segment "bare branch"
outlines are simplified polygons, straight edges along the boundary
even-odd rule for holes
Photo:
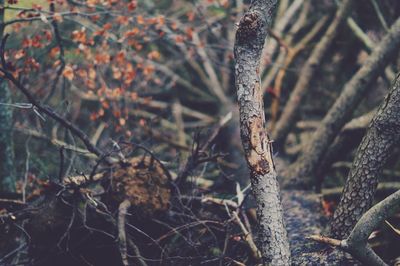
[[[304,152],[290,170],[288,170],[288,174],[292,180],[289,181],[290,186],[299,183],[306,185],[315,181],[309,178],[314,175],[316,168],[319,164],[330,144],[337,135],[343,126],[349,119],[356,107],[360,102],[365,94],[371,87],[371,83],[375,81],[392,59],[394,54],[398,51],[398,47],[400,43],[400,17],[393,24],[388,34],[383,39],[356,74],[346,83],[340,95],[323,119],[320,125],[310,140],[303,149]]]
[[[368,239],[372,232],[378,228],[385,220],[396,213],[400,210],[400,189],[374,206],[363,215],[356,224],[347,239],[343,240],[339,240],[327,237],[317,235],[313,235],[308,238],[318,242],[337,247],[349,253],[365,265],[382,266],[388,266],[368,245]]]
[[[283,111],[281,116],[277,123],[276,127],[272,133],[272,137],[279,145],[283,145],[291,128],[296,122],[298,110],[301,102],[309,88],[310,83],[316,70],[316,66],[320,63],[322,59],[336,35],[341,24],[346,17],[350,10],[351,5],[353,1],[351,0],[344,0],[335,15],[334,19],[317,45],[311,54],[306,63],[303,67],[298,80]]]

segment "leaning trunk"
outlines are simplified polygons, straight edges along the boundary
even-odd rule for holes
[[[391,151],[395,146],[400,144],[400,73],[399,73],[388,95],[385,99],[371,123],[366,134],[359,147],[354,161],[343,191],[340,202],[335,212],[333,220],[331,224],[331,233],[334,238],[343,239],[347,237],[358,220],[372,205],[374,196],[378,183],[378,179],[387,160],[391,153]]]

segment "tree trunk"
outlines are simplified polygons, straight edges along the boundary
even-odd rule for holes
[[[284,223],[276,171],[272,156],[272,147],[268,136],[265,130],[265,120],[263,100],[263,93],[261,89],[259,68],[261,55],[265,39],[267,35],[267,28],[271,21],[277,0],[254,0],[249,9],[242,18],[237,31],[234,51],[235,57],[235,78],[240,114],[240,121],[241,137],[249,169],[253,192],[257,206],[257,214],[259,222],[259,248],[262,254],[263,264],[274,265],[290,265],[290,254],[288,238]]]
[[[331,168],[332,164],[342,157],[343,154],[347,154],[358,147],[369,125],[377,110],[375,109],[359,117],[353,119],[345,125],[339,134],[329,148],[321,162],[318,166],[315,176],[316,180],[316,192],[320,193],[321,191],[325,175]]]
[[[13,140],[12,127],[13,129],[12,112],[12,107],[3,104],[7,104],[11,103],[11,98],[7,83],[7,81],[0,77],[0,100],[2,104],[0,104],[0,191],[9,192],[15,192],[15,176],[14,159]],[[4,20],[4,9],[0,9],[0,22],[2,23]],[[4,29],[3,26],[0,26],[0,38],[2,38]],[[4,7],[4,0],[0,0],[0,5]]]
[[[388,33],[369,57],[365,63],[357,72],[349,82],[347,82],[341,94],[329,111],[314,134],[312,138],[306,145],[303,150],[304,152],[294,165],[288,171],[287,176],[291,179],[287,180],[287,185],[301,184],[308,187],[314,182],[311,178],[329,146],[345,123],[348,121],[358,104],[371,86],[369,86],[379,75],[385,68],[393,58],[393,56],[398,50],[400,42],[400,17],[393,25]]]
[[[331,234],[334,238],[343,239],[347,237],[360,217],[372,206],[374,196],[378,182],[378,177],[381,175],[382,169],[391,153],[391,150],[400,143],[400,73],[399,73],[388,95],[378,110],[369,127],[366,135],[363,139],[358,149],[357,154],[350,172],[348,176],[340,202],[334,214],[333,220],[331,224]]]

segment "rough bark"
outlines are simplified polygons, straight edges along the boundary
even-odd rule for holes
[[[340,202],[335,212],[331,225],[331,235],[335,238],[343,239],[346,238],[358,220],[372,205],[374,196],[378,182],[378,178],[381,174],[384,165],[391,154],[391,149],[400,143],[400,75],[399,73],[388,95],[378,110],[369,127],[366,135],[363,139],[357,151],[356,157],[354,161],[346,182],[344,190],[342,194]]]
[[[378,256],[368,244],[369,236],[382,224],[384,220],[392,216],[398,212],[400,208],[400,191],[397,191],[386,198],[367,211],[358,221],[351,232],[348,238],[342,240],[316,235],[309,236],[309,238],[318,242],[338,247],[343,250],[351,254],[365,265],[384,266],[388,265]]]
[[[368,239],[372,232],[378,228],[382,223],[383,221],[398,212],[400,208],[400,191],[398,191],[393,194],[385,199],[374,206],[364,214],[356,224],[350,235],[345,242],[345,246],[347,246],[350,253],[359,260],[366,265],[387,265],[367,244]]]
[[[330,109],[311,139],[305,146],[302,155],[288,172],[290,179],[288,182],[289,185],[302,184],[308,187],[314,182],[311,178],[329,146],[345,123],[348,121],[358,104],[376,79],[389,63],[393,59],[393,55],[397,52],[400,44],[400,17],[392,26],[388,33],[369,57],[365,63],[350,80],[345,85],[341,94],[334,104]]]
[[[368,127],[376,112],[376,110],[373,110],[359,117],[353,119],[345,125],[339,134],[335,139],[324,156],[316,171],[316,192],[321,192],[322,184],[324,180],[325,175],[329,170],[334,162],[341,158],[343,154],[347,154],[358,147]]]
[[[2,104],[0,104],[0,191],[15,192],[15,175],[14,158],[14,154],[12,132],[13,125],[12,116],[12,107],[5,105],[11,103],[11,97],[7,83],[2,77],[0,80],[0,100]],[[0,22],[4,22],[4,9],[0,9]],[[0,38],[2,38],[4,29],[3,26],[0,26]],[[0,0],[0,6],[4,6],[4,0]]]
[[[235,57],[235,80],[239,105],[241,137],[246,159],[249,167],[253,193],[257,203],[257,214],[259,222],[259,248],[262,254],[263,264],[274,265],[290,265],[290,253],[286,230],[284,224],[276,172],[272,156],[271,144],[265,129],[265,120],[263,100],[259,72],[260,59],[265,39],[267,35],[267,28],[271,21],[273,11],[277,0],[254,0],[249,9],[242,18],[237,31],[234,51]]]
[[[322,38],[314,49],[306,63],[302,68],[299,78],[279,119],[272,133],[272,137],[276,142],[278,147],[281,147],[284,143],[291,129],[295,125],[300,104],[307,93],[309,89],[311,80],[318,66],[329,47],[336,35],[340,26],[349,12],[351,6],[352,0],[345,0],[337,11],[335,17]]]

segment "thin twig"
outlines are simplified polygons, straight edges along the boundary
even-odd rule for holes
[[[121,254],[122,262],[124,266],[129,266],[129,263],[127,255],[126,230],[125,232],[126,215],[129,208],[131,204],[129,200],[125,200],[119,205],[118,220],[118,225],[119,245],[119,249]]]
[[[65,65],[64,52],[64,47],[62,43],[62,40],[57,22],[56,20],[52,20],[51,23],[54,32],[55,38],[57,45],[59,48],[59,57],[60,65],[57,71],[56,76],[52,84],[50,92],[44,101],[45,104],[48,103],[54,94],[55,91],[59,80],[62,74],[66,64]],[[50,10],[54,15],[55,11],[55,6],[54,2],[50,2]]]
[[[23,86],[20,81],[15,78],[14,75],[7,70],[7,66],[4,54],[5,50],[5,45],[8,37],[8,33],[3,39],[1,45],[0,54],[1,58],[2,66],[0,70],[4,75],[5,78],[9,80],[25,95],[29,102],[41,112],[46,114],[58,122],[63,126],[69,130],[75,135],[80,138],[90,152],[94,153],[98,156],[102,156],[104,153],[98,148],[92,144],[88,136],[74,124],[62,117],[52,109],[49,107],[41,105],[33,96],[28,89]]]
[[[28,182],[29,168],[30,155],[29,146],[30,137],[29,136],[25,143],[26,156],[25,165],[25,171],[24,178],[22,186],[22,199],[23,203],[26,203],[26,187]]]
[[[59,181],[62,182],[64,175],[63,177],[64,165],[64,146],[61,146],[60,151],[59,149],[60,159],[59,174],[58,178],[59,176]]]

